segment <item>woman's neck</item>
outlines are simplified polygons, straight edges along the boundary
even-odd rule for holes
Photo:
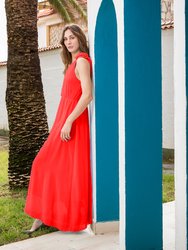
[[[76,58],[76,57],[80,52],[81,51],[76,51],[78,52],[72,53],[72,63]]]

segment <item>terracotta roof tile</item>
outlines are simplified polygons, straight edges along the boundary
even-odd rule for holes
[[[2,66],[6,66],[7,65],[7,61],[3,61],[1,62],[0,63],[0,68]]]
[[[51,15],[55,13],[55,10],[52,8],[48,9],[43,9],[38,11],[37,17],[39,18]]]
[[[175,28],[174,27],[174,21],[173,20],[166,22],[162,22],[161,27],[162,30],[169,29]]]
[[[41,52],[48,51],[60,48],[63,47],[59,44],[57,45],[52,45],[47,47],[39,48],[38,51]]]

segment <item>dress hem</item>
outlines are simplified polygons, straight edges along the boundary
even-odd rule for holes
[[[32,214],[25,211],[23,211],[31,217],[35,219],[38,219],[42,221],[44,225],[56,228],[60,230],[60,231],[64,231],[68,232],[66,231],[72,232],[81,231],[87,228],[88,225],[92,224],[92,221],[89,222],[85,224],[83,224],[77,227],[61,226],[60,226],[55,223],[51,221],[51,222],[47,220],[46,220],[40,216],[32,215]]]

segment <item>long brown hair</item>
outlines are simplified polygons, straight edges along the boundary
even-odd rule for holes
[[[69,30],[77,37],[79,44],[79,49],[81,52],[85,52],[89,54],[89,49],[87,45],[87,40],[85,35],[81,28],[78,25],[74,24],[68,24],[70,25],[66,25],[63,30],[62,37],[60,43],[61,44],[63,49],[62,50],[61,54],[62,60],[65,66],[64,73],[65,73],[69,65],[72,61],[72,56],[70,52],[69,52],[64,44],[64,36],[66,31]]]

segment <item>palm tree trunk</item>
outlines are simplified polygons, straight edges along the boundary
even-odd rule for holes
[[[48,133],[47,116],[46,117],[45,103],[41,78],[41,73],[38,52],[37,14],[37,0],[5,0],[6,13],[7,17],[8,47],[7,78],[6,100],[9,126],[9,140],[10,144],[9,151],[9,167],[8,171],[9,177],[9,184],[10,188],[27,186],[29,178],[32,162],[42,144],[47,137]]]

